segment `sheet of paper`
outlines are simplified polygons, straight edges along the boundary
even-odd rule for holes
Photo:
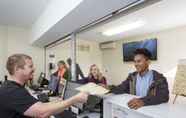
[[[105,88],[94,83],[90,83],[83,85],[75,89],[82,92],[86,92],[92,95],[103,95],[109,92],[109,90],[105,89]]]

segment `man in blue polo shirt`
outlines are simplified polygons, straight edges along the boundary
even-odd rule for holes
[[[154,70],[150,70],[149,67],[151,54],[147,49],[143,48],[141,49],[137,49],[134,53],[134,63],[136,70],[136,72],[130,73],[126,80],[124,81],[119,85],[115,87],[110,91],[113,93],[118,94],[127,93],[139,96],[139,98],[135,98],[131,100],[128,102],[128,106],[133,109],[137,109],[143,106],[161,104],[159,103],[168,102],[169,98],[169,94],[168,85],[166,78],[161,74],[158,72]]]

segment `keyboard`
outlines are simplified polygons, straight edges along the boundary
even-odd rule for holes
[[[38,100],[44,103],[49,102],[49,98],[47,93],[41,93],[37,95]]]

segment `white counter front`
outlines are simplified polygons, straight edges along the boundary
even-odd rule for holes
[[[123,94],[121,95],[114,95],[109,97],[104,100],[104,118],[173,118],[182,117],[186,117],[186,100],[181,102],[176,102],[174,105],[172,102],[160,104],[160,105],[145,106],[136,110],[130,109],[127,105],[128,101],[137,96],[135,96],[127,94]]]

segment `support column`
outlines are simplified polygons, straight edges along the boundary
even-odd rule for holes
[[[75,81],[76,81],[77,77],[76,79],[76,34],[74,31],[71,35],[71,57],[72,61],[71,68],[71,75],[72,79],[70,80]]]

